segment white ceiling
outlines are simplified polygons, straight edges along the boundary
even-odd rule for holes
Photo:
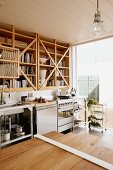
[[[24,30],[32,32],[36,32],[44,36],[57,39],[65,42],[74,43],[78,43],[86,41],[91,39],[90,35],[89,34],[91,27],[93,23],[93,20],[96,7],[96,0],[0,0],[0,1],[2,5],[0,5],[0,22],[9,24],[14,25],[18,28]],[[113,0],[100,0],[99,3],[99,8],[101,12],[102,19],[104,22],[105,31],[105,35],[104,36],[113,34]]]

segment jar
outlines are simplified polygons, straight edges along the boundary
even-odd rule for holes
[[[9,130],[4,130],[3,132],[2,130],[1,137],[2,141],[6,141],[10,140],[10,134]]]

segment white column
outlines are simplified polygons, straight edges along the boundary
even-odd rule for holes
[[[78,85],[77,81],[78,77],[77,79],[77,47],[76,46],[72,46],[71,49],[71,60],[72,58],[71,63],[71,68],[72,68],[71,72],[72,86],[74,88],[77,90],[77,83]]]

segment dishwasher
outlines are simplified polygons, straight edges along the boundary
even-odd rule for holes
[[[52,131],[58,131],[57,129],[58,125],[58,121],[57,110],[57,105],[56,103],[54,104],[50,104],[37,107],[36,108],[36,124],[37,134],[41,134],[42,135]]]

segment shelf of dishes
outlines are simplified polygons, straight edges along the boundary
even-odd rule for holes
[[[14,78],[18,78],[19,76],[19,50],[15,48],[9,47],[0,46],[0,78],[10,78],[10,77]]]
[[[26,131],[26,128],[18,124],[14,124],[10,125],[10,120],[7,124],[6,122],[2,125],[1,129],[2,127],[1,134],[1,141],[2,143],[7,142],[11,143],[10,142],[10,140],[13,141],[17,140],[17,138],[23,137],[21,138],[26,137],[28,136],[30,132]]]
[[[4,141],[3,139],[1,143],[1,147],[2,147],[9,144],[16,142],[23,139],[28,138],[32,136],[31,134],[25,135],[15,136],[17,137],[13,136],[15,137],[10,137],[10,139],[9,140],[5,140],[9,137],[8,136],[11,136],[7,134],[7,137],[6,136]]]

